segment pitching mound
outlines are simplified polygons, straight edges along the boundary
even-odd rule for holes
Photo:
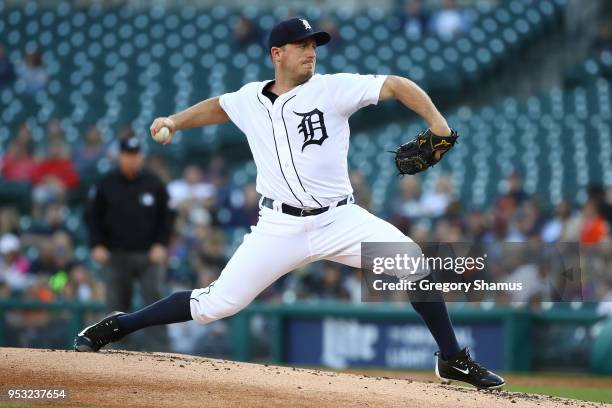
[[[1,348],[0,353],[0,383],[5,394],[0,398],[0,404],[120,407],[286,407],[414,407],[432,408],[483,407],[600,407],[604,405],[578,401],[516,393],[479,391],[457,387],[423,383],[415,381],[313,370],[261,365],[161,353],[140,353],[117,351],[104,351],[97,353],[83,353],[30,349]],[[68,399],[58,401],[6,400],[6,389],[23,388],[65,389],[68,393]]]

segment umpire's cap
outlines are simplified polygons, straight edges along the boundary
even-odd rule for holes
[[[135,136],[134,136],[120,140],[120,151],[124,153],[139,153],[141,150],[141,145],[140,140]]]
[[[307,38],[313,38],[318,46],[324,45],[330,41],[331,37],[329,33],[321,31],[315,32],[307,20],[303,18],[295,17],[282,21],[273,27],[270,33],[268,41],[269,49],[273,47],[280,47],[286,44],[303,40]]]

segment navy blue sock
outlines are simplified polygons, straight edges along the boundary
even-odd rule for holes
[[[192,320],[190,308],[190,299],[191,291],[180,291],[172,294],[146,307],[135,312],[117,317],[118,324],[123,336],[146,327],[158,325],[164,325]]]
[[[434,338],[438,346],[444,360],[448,360],[448,358],[456,354],[461,350],[458,344],[450,318],[441,292],[437,291],[435,292],[429,292],[420,296],[411,296],[412,298],[419,297],[419,300],[412,300],[411,303],[416,312],[420,315]]]

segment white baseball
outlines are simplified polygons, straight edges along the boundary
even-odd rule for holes
[[[157,142],[162,143],[166,143],[170,138],[170,132],[168,128],[166,127],[161,127],[158,132],[153,135],[153,139]]]

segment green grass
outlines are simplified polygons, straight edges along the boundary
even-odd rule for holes
[[[577,399],[596,402],[612,403],[612,389],[603,387],[562,387],[550,386],[528,385],[511,385],[511,384],[504,387],[506,391],[531,393],[533,394],[550,395],[567,398]]]
[[[612,381],[612,377],[608,375],[598,375],[587,373],[545,372],[501,372],[502,376],[506,377],[508,384],[504,386],[503,390],[513,392],[522,392],[526,393],[560,397],[595,402],[612,403],[612,387],[608,386]],[[583,382],[592,379],[603,384],[600,386],[576,385],[578,386],[555,385],[538,385],[538,378],[547,379],[576,379]],[[419,375],[415,378],[422,379],[423,374],[429,375],[431,372],[427,370],[406,370],[405,373],[409,378],[411,372]],[[360,370],[355,369],[350,372],[369,374],[369,370],[366,369]],[[466,384],[459,382],[453,382],[452,384],[458,386],[473,388]],[[381,368],[376,370],[376,375],[380,375],[385,369]],[[515,381],[519,383],[519,378],[521,380],[519,384],[512,383]],[[533,383],[537,385],[531,385]]]

